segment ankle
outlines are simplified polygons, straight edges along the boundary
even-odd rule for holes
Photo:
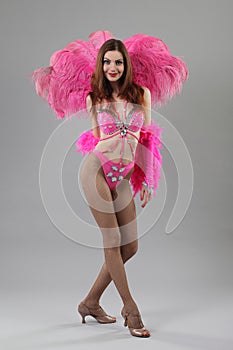
[[[130,314],[130,312],[139,313],[139,311],[136,303],[134,302],[136,301],[129,301],[131,302],[124,303],[124,307],[125,311],[129,312]]]
[[[84,298],[82,302],[88,307],[91,308],[95,308],[99,307],[99,300],[97,300],[86,298],[85,300]]]

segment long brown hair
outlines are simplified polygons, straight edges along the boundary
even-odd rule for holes
[[[136,104],[143,105],[144,101],[143,94],[144,96],[144,92],[143,88],[133,82],[133,75],[132,66],[129,55],[125,46],[122,41],[115,39],[109,39],[102,45],[98,53],[97,57],[95,70],[92,76],[91,80],[91,84],[92,90],[90,93],[93,107],[97,103],[101,103],[103,99],[110,101],[114,101],[112,94],[113,90],[111,84],[105,76],[103,70],[103,64],[104,56],[107,51],[113,51],[117,50],[122,54],[124,63],[124,70],[122,75],[119,81],[119,92],[118,96],[132,103]]]

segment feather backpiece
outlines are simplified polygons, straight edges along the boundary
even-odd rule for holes
[[[86,98],[91,89],[90,81],[95,68],[96,59],[99,49],[106,40],[112,38],[112,34],[107,31],[98,31],[90,34],[87,41],[81,40],[77,40],[69,44],[62,50],[57,51],[50,57],[50,66],[45,68],[40,68],[34,71],[31,75],[32,80],[34,81],[37,94],[46,100],[50,106],[55,112],[58,119],[70,116],[81,110],[86,109]]]
[[[151,93],[151,97],[152,107],[159,107],[167,102],[167,100],[172,98],[176,93],[180,93],[183,83],[188,77],[188,71],[186,65],[182,59],[171,55],[168,47],[161,39],[143,34],[136,34],[123,41],[126,47],[130,57],[133,69],[133,76],[134,82],[141,86],[147,87]]]
[[[37,94],[46,100],[54,111],[59,119],[69,116],[76,113],[81,110],[86,109],[86,98],[91,89],[90,80],[95,68],[97,54],[102,44],[114,36],[108,31],[98,31],[90,34],[87,41],[83,40],[76,40],[67,45],[63,50],[56,51],[50,58],[50,66],[35,70],[31,75],[32,80],[34,81]],[[168,46],[161,39],[143,34],[136,34],[123,41],[129,54],[132,64],[134,82],[141,86],[147,87],[151,91],[152,107],[158,107],[166,103],[167,100],[172,98],[176,93],[180,93],[182,84],[188,77],[188,71],[186,66],[182,59],[171,55]]]

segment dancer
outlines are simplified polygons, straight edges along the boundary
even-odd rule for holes
[[[91,289],[77,307],[84,324],[86,315],[91,315],[100,323],[115,323],[116,318],[107,314],[99,304],[100,298],[111,281],[113,281],[123,303],[121,314],[125,321],[123,325],[128,326],[131,335],[138,337],[150,337],[150,332],[144,326],[138,306],[129,288],[124,264],[136,253],[138,248],[137,225],[134,197],[139,191],[143,209],[155,194],[159,182],[162,159],[160,152],[161,144],[161,130],[151,119],[151,105],[164,103],[167,98],[171,98],[175,93],[180,91],[181,85],[187,78],[187,70],[183,61],[170,55],[168,48],[160,39],[142,35],[137,35],[123,42],[113,38],[110,32],[97,32],[90,35],[89,44],[77,41],[68,45],[65,49],[54,54],[51,59],[51,67],[36,70],[33,75],[38,95],[47,99],[59,118],[70,115],[85,106],[91,118],[92,130],[83,132],[76,143],[77,150],[88,154],[83,163],[80,173],[81,182],[88,204],[102,235],[105,261]],[[88,67],[83,64],[89,55],[89,68],[93,57],[93,49],[97,53],[92,73],[88,81]],[[142,66],[149,68],[147,62],[151,63],[151,69],[160,69],[159,73],[154,73],[148,78]],[[68,66],[73,67],[76,63],[76,73],[71,71]],[[147,50],[147,54],[143,53],[141,42]],[[82,92],[78,89],[77,80],[82,88]],[[62,87],[63,99],[59,99]],[[170,64],[170,73],[167,65],[166,59]],[[164,63],[163,75],[161,68]],[[145,64],[145,54],[148,59]]]

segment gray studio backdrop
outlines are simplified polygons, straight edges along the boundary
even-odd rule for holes
[[[112,283],[104,294],[101,303],[108,312],[117,316],[118,322],[113,325],[103,326],[90,319],[88,325],[82,325],[80,317],[76,313],[76,306],[85,295],[98,272],[103,260],[103,250],[79,244],[66,237],[51,221],[45,209],[40,195],[39,170],[41,156],[48,139],[61,122],[57,120],[54,113],[36,94],[28,75],[36,68],[48,66],[50,55],[70,42],[79,39],[87,40],[89,33],[98,30],[110,30],[118,39],[124,39],[136,33],[143,33],[161,38],[169,47],[173,55],[182,57],[189,68],[189,80],[184,84],[182,93],[158,111],[173,125],[182,137],[191,157],[194,174],[194,184],[191,202],[186,214],[177,228],[169,235],[165,234],[165,227],[173,209],[178,189],[177,170],[173,159],[167,150],[163,148],[164,173],[167,185],[167,195],[164,209],[159,219],[140,240],[138,254],[125,265],[132,292],[138,304],[145,323],[151,331],[153,337],[144,341],[145,347],[161,349],[232,349],[232,334],[231,330],[233,309],[232,255],[233,251],[232,188],[232,134],[233,130],[232,67],[232,1],[149,0],[139,1],[110,1],[0,0],[1,76],[1,246],[1,349],[50,349],[89,348],[94,344],[100,349],[124,345],[140,348],[138,339],[133,339],[124,327],[120,312],[122,303]],[[64,190],[68,202],[74,210],[92,223],[90,214],[77,198],[78,173],[81,157],[72,147],[69,152],[64,163]],[[150,205],[157,205],[155,198]]]

